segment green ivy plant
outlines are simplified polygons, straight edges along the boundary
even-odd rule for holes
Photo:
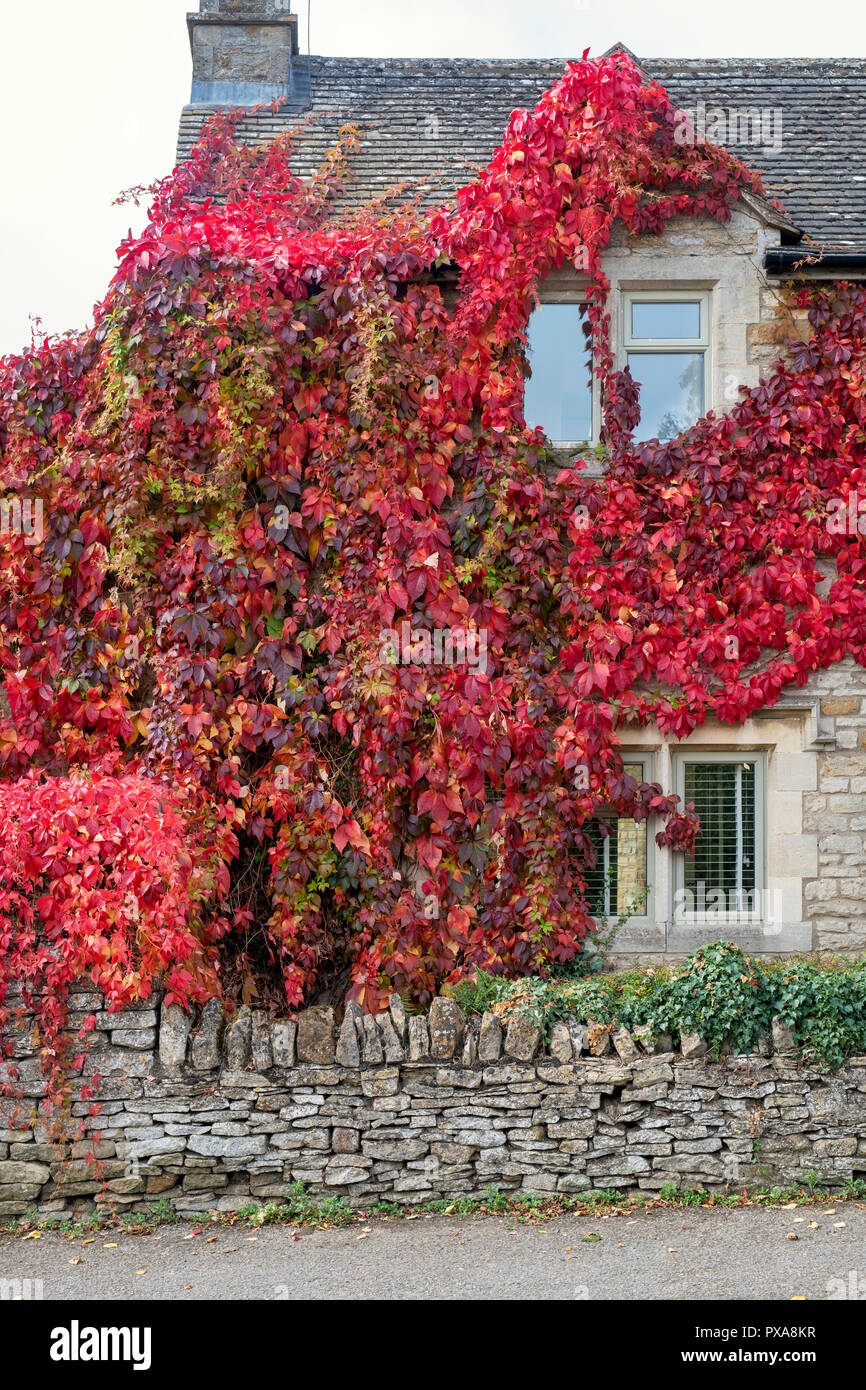
[[[800,1057],[839,1066],[850,1053],[866,1052],[866,958],[851,962],[812,960],[775,963],[757,961],[732,943],[717,941],[693,952],[682,966],[575,977],[531,977],[512,980],[478,971],[454,987],[451,994],[467,1012],[482,1012],[503,1004],[502,1016],[528,1016],[547,1036],[557,1018],[632,1029],[645,1024],[654,1036],[669,1035],[677,1045],[685,1034],[698,1033],[715,1056],[754,1052],[761,1034],[768,1034],[777,1016],[791,1027]]]

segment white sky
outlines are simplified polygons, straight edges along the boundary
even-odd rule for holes
[[[30,340],[30,314],[39,315],[47,332],[83,327],[108,285],[116,247],[130,225],[144,219],[132,206],[112,208],[112,200],[122,189],[149,181],[173,167],[179,111],[189,95],[191,64],[184,17],[198,0],[0,0],[0,127],[5,133],[3,159],[4,187],[0,207],[0,353],[18,351]],[[749,57],[796,56],[866,56],[866,7],[861,0],[627,0],[340,0],[312,0],[311,46],[314,53],[360,56],[578,57],[586,46],[597,54],[619,40],[641,56]],[[293,0],[305,48],[307,0]]]

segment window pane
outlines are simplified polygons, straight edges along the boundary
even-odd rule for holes
[[[627,817],[618,817],[612,824],[615,828],[610,836],[603,838],[594,825],[587,828],[599,851],[596,867],[587,873],[587,901],[590,912],[595,916],[604,915],[613,918],[640,899],[647,885],[647,820],[638,823]],[[643,765],[638,764],[624,764],[624,772],[639,781],[643,779]],[[643,906],[638,906],[638,915],[644,911]]]
[[[652,439],[669,440],[694,423],[704,414],[704,355],[700,353],[677,352],[663,353],[628,353],[628,363],[632,376],[640,385],[641,420],[634,436],[641,441]]]
[[[631,303],[631,337],[638,339],[701,339],[700,313],[701,309],[700,301],[633,301]]]
[[[696,911],[719,910],[741,912],[757,909],[756,820],[756,763],[739,761],[735,763],[686,763],[684,769],[685,802],[693,801],[702,825],[693,852],[685,855],[684,886],[693,897],[686,909]]]
[[[528,355],[532,374],[525,384],[525,420],[530,429],[540,426],[551,440],[583,441],[592,438],[592,399],[588,344],[583,331],[585,304],[545,304],[533,311],[528,326]]]
[[[594,823],[586,827],[598,853],[595,868],[586,870],[586,901],[589,912],[595,917],[616,915],[617,887],[617,836],[614,834],[606,838],[602,837]]]

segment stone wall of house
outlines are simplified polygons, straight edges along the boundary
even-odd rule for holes
[[[749,362],[758,368],[762,378],[768,376],[772,367],[780,357],[786,356],[788,349],[794,342],[808,340],[813,334],[808,318],[808,311],[788,302],[783,285],[761,272],[760,311],[758,320],[746,325]]]
[[[813,923],[813,948],[856,954],[866,951],[866,670],[849,659],[813,676],[807,689],[818,701],[820,728],[816,788],[803,793],[803,830],[817,839],[817,873],[804,881],[804,916]]]
[[[145,1211],[164,1198],[179,1212],[227,1211],[282,1198],[289,1183],[302,1182],[315,1193],[342,1194],[359,1206],[384,1199],[405,1205],[484,1192],[492,1184],[504,1192],[578,1193],[592,1189],[657,1191],[668,1184],[717,1190],[780,1184],[814,1175],[834,1188],[866,1172],[866,1057],[851,1058],[839,1071],[797,1065],[787,1031],[778,1025],[757,1055],[712,1062],[698,1038],[684,1038],[682,1052],[624,1032],[589,1036],[585,1027],[558,1023],[544,1051],[538,1030],[526,1020],[466,1019],[452,999],[437,999],[428,1016],[407,1017],[398,998],[377,1021],[350,1005],[339,1028],[330,1009],[312,1008],[291,1021],[242,1008],[229,1021],[215,999],[190,1018],[174,1005],[158,1009],[146,1005],[107,1015],[98,996],[80,994],[72,1000],[77,1021],[96,1008],[98,1025],[84,1073],[98,1080],[99,1113],[93,1116],[90,1101],[75,1101],[70,1119],[85,1132],[63,1150],[51,1143],[43,1122],[26,1124],[44,1089],[26,1020],[11,1039],[20,1101],[0,1101],[0,1220],[37,1210],[44,1215],[106,1209]]]

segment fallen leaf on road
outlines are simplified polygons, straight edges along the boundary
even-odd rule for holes
[[[672,1247],[668,1247],[668,1253],[679,1253],[677,1248]]]
[[[794,1241],[798,1241],[799,1237],[797,1233],[791,1232],[787,1234],[786,1239]]]
[[[78,1256],[69,1260],[70,1265],[77,1265],[83,1262],[83,1257]]]
[[[819,1222],[812,1220],[809,1223],[809,1227],[812,1229],[819,1229]]]
[[[824,1216],[831,1216],[836,1214],[836,1209],[830,1209],[820,1213]]]
[[[806,1301],[806,1295],[795,1295],[791,1297],[791,1301]]]
[[[193,1286],[191,1285],[186,1285],[188,1286],[182,1286],[185,1291],[191,1290]]]
[[[87,1245],[93,1243],[95,1243],[93,1238],[82,1239],[82,1245]]]
[[[846,1223],[841,1221],[834,1223],[834,1229],[841,1229],[846,1227]]]
[[[597,1242],[601,1240],[601,1237],[597,1234],[591,1233],[584,1237],[582,1242],[586,1243]]]
[[[218,1236],[212,1236],[208,1237],[206,1243],[212,1243],[218,1241]]]
[[[144,1269],[139,1269],[141,1270],[136,1271],[136,1276],[140,1276],[146,1274],[148,1270]]]
[[[117,1248],[117,1243],[111,1242],[113,1243],[104,1243],[104,1248]]]
[[[779,1209],[783,1210],[792,1210],[797,1208],[797,1204],[793,1202],[784,1205]]]
[[[37,1231],[32,1231],[22,1238],[26,1241],[32,1239],[41,1238],[41,1232]]]

